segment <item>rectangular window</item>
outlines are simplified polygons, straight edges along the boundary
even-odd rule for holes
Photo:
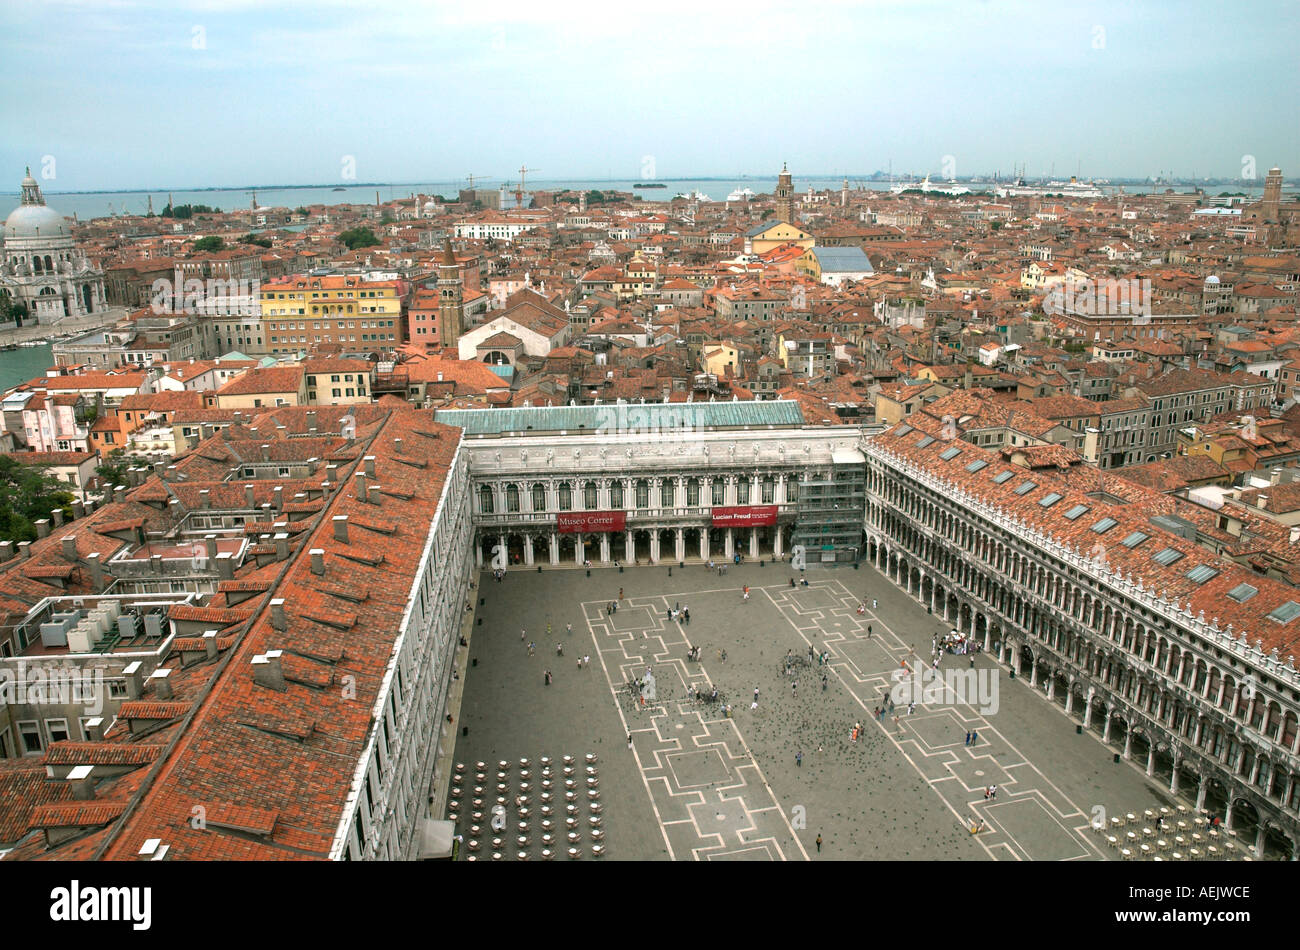
[[[1268,616],[1269,618],[1280,623],[1288,623],[1300,615],[1300,604],[1294,601],[1289,601],[1272,612]]]
[[[1183,558],[1184,554],[1176,549],[1170,548],[1165,548],[1153,555],[1152,559],[1163,566],[1169,566]]]
[[[1127,548],[1134,549],[1143,543],[1149,536],[1140,531],[1134,531],[1121,541],[1121,544]]]
[[[1251,585],[1246,583],[1242,583],[1228,592],[1227,596],[1237,602],[1242,603],[1250,599],[1258,593],[1258,589]]]
[[[1053,492],[1046,495],[1039,500],[1039,505],[1045,508],[1047,508],[1059,502],[1063,496],[1058,493]]]
[[[954,446],[946,450],[940,454],[940,458],[945,461],[951,460],[961,453],[962,450],[958,447]]]
[[[19,734],[23,749],[23,754],[31,754],[43,752],[43,742],[39,723],[32,721],[19,721],[18,726]]]
[[[1209,580],[1218,575],[1219,570],[1213,567],[1206,565],[1200,565],[1187,572],[1186,577],[1195,583],[1199,584],[1204,583]]]
[[[1092,526],[1091,530],[1096,533],[1101,534],[1115,527],[1118,523],[1114,518],[1106,517],[1101,520]]]
[[[63,741],[67,741],[69,737],[68,724],[66,719],[46,719],[46,727],[48,736],[51,743]]]
[[[1072,507],[1064,513],[1064,517],[1068,520],[1076,520],[1089,510],[1089,506],[1080,504]]]
[[[1031,481],[1026,481],[1018,485],[1014,491],[1015,494],[1019,496],[1024,496],[1036,488],[1036,483]]]
[[[992,479],[995,484],[1002,484],[1014,477],[1014,472],[1009,470],[999,474]]]

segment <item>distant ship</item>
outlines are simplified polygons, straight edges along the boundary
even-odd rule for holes
[[[332,191],[337,192],[342,192],[346,190],[344,187],[336,187],[332,189]]]
[[[691,201],[710,202],[713,200],[707,195],[697,190],[689,194],[681,193],[674,196],[674,200],[679,198]]]
[[[1081,183],[1073,175],[1069,182],[1054,181],[1041,185],[1030,186],[1020,177],[1013,185],[997,189],[995,194],[999,197],[1022,196],[1059,196],[1077,198],[1103,198],[1103,192],[1093,183]]]
[[[633,185],[633,189],[647,189],[651,188],[660,189],[666,188],[666,185],[661,183],[637,183]]]
[[[732,191],[727,197],[727,202],[736,201],[748,201],[754,197],[756,193],[747,187]]]
[[[966,194],[970,194],[970,189],[960,185],[956,184],[955,180],[946,185],[940,185],[932,184],[928,175],[920,182],[894,184],[889,191],[895,194],[917,191],[924,193],[944,194],[953,196]]]

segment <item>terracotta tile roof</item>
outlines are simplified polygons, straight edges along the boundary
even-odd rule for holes
[[[50,803],[39,806],[33,810],[30,822],[31,828],[52,828],[100,825],[116,820],[126,809],[128,803],[123,801],[68,801]]]

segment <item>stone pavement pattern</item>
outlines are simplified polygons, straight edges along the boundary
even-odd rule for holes
[[[901,723],[875,721],[872,712],[912,649],[928,658],[931,636],[948,627],[872,570],[820,569],[807,574],[810,586],[792,588],[784,565],[743,565],[720,577],[702,566],[645,568],[511,572],[499,583],[483,573],[476,594],[484,598],[471,643],[466,682],[455,761],[490,763],[527,757],[598,754],[608,856],[613,859],[817,859],[816,836],[823,836],[823,859],[1073,859],[1106,857],[1086,825],[1096,805],[1112,813],[1169,804],[1171,797],[1089,735],[1076,735],[1071,720],[1001,669],[995,673],[1000,708],[995,712],[954,704],[895,709]],[[655,681],[655,697],[645,704],[623,684],[644,674],[648,665]],[[799,664],[786,676],[786,652],[805,659],[809,647],[830,652],[829,666]],[[690,685],[719,691],[732,712],[687,697]],[[689,606],[691,623],[669,621],[668,608]],[[625,597],[612,617],[605,610],[622,588]],[[973,837],[967,828],[983,817],[987,829]],[[997,800],[984,802],[983,789],[998,784]],[[688,648],[702,646],[701,662],[687,661]],[[854,722],[866,727],[858,742],[849,741]],[[963,743],[972,727],[980,736],[975,748]],[[943,665],[968,664],[968,657],[947,656]],[[976,666],[990,671],[993,661],[980,655]],[[578,655],[590,655],[590,667],[578,668]],[[758,709],[750,709],[755,686],[760,690]]]

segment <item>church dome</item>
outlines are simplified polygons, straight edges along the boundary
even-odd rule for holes
[[[4,241],[51,238],[71,238],[71,232],[62,215],[46,205],[38,184],[28,171],[22,182],[20,206],[12,211],[6,219],[4,226]]]

